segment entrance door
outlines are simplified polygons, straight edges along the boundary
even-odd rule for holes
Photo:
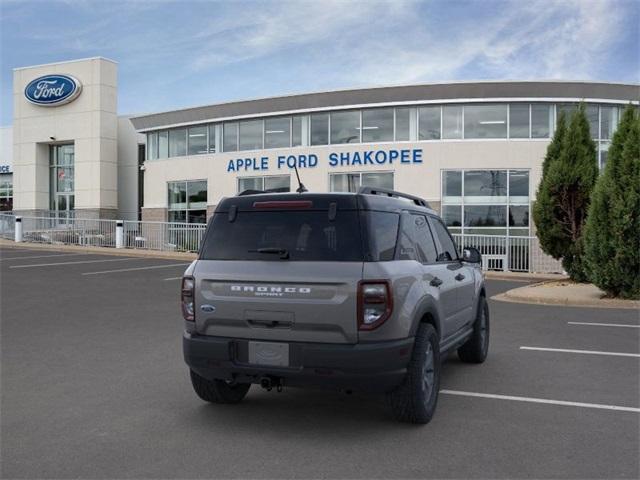
[[[68,144],[66,145],[51,145],[50,150],[50,209],[54,217],[58,219],[61,223],[65,223],[72,218],[75,206],[74,183],[74,144]]]

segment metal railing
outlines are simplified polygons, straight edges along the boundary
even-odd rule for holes
[[[483,256],[483,270],[493,270],[538,273],[563,273],[562,263],[544,253],[540,247],[539,239],[534,236],[512,236],[453,234],[460,250],[469,247],[476,247]]]
[[[112,220],[42,217],[22,217],[22,239],[26,242],[107,247],[115,247],[116,227],[116,221]]]
[[[28,242],[108,247],[117,247],[163,251],[182,251],[193,252],[198,251],[206,229],[206,224],[132,221],[44,217],[22,217],[22,241]],[[539,273],[561,273],[563,269],[560,261],[553,259],[541,250],[538,237],[532,236],[514,236],[453,234],[459,248],[476,247],[483,256],[483,270],[494,270]],[[14,240],[16,219],[14,215],[4,213],[0,215],[0,237]],[[122,229],[119,241],[117,232]]]
[[[128,248],[135,248],[164,251],[198,251],[200,245],[204,236],[206,228],[206,224],[132,221],[124,221],[124,246]]]
[[[3,238],[13,240],[15,237],[15,216],[9,213],[0,213],[0,237]]]

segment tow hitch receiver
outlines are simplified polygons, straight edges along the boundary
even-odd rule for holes
[[[277,377],[271,376],[265,376],[260,379],[260,386],[266,390],[270,391],[275,387],[277,392],[281,392],[283,388],[283,384],[282,379]]]

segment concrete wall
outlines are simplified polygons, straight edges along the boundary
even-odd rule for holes
[[[541,174],[541,166],[549,140],[541,140],[505,140],[410,142],[400,142],[380,144],[362,144],[351,146],[304,147],[180,157],[146,162],[144,204],[147,209],[167,209],[167,181],[204,179],[208,181],[208,206],[216,205],[222,197],[235,195],[237,191],[237,180],[238,176],[291,175],[292,192],[296,187],[294,170],[286,168],[277,169],[277,155],[308,155],[312,153],[318,156],[318,167],[299,169],[302,181],[310,191],[329,192],[329,173],[387,171],[394,171],[394,189],[423,197],[438,207],[441,199],[441,170],[449,169],[530,169],[530,194],[533,199]],[[330,152],[356,152],[386,150],[391,149],[422,149],[422,164],[405,164],[395,161],[392,165],[342,166],[330,167],[328,156]],[[264,171],[227,172],[228,163],[231,159],[268,156],[270,168]]]
[[[15,69],[13,80],[14,122],[13,126],[14,164],[14,208],[20,211],[49,210],[49,145],[56,143],[75,143],[75,210],[116,211],[118,207],[117,147],[117,64],[101,57],[82,60]],[[75,100],[64,105],[45,107],[29,103],[24,96],[25,86],[32,80],[40,76],[56,73],[72,75],[82,83],[82,92]]]
[[[12,171],[13,159],[13,130],[11,126],[7,126],[5,127],[0,127],[0,166],[9,166]]]
[[[142,210],[142,221],[166,222],[168,217],[166,208],[148,208],[144,207]]]

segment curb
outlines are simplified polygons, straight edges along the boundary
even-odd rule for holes
[[[532,281],[536,281],[539,283],[546,281],[550,281],[565,280],[569,278],[567,275],[561,274],[525,273],[527,272],[509,272],[487,271],[485,273],[485,278],[493,280],[516,281],[527,282]]]
[[[198,257],[196,253],[186,252],[166,252],[150,250],[129,249],[125,248],[119,249],[108,247],[89,247],[73,245],[42,244],[28,243],[21,243],[17,244],[9,240],[0,239],[0,246],[18,249],[27,249],[49,251],[66,251],[91,254],[97,254],[117,256],[123,256],[145,258],[176,259],[179,260],[194,260]]]
[[[554,297],[519,294],[518,291],[529,290],[537,285],[541,285],[548,282],[541,282],[524,287],[520,287],[492,296],[491,300],[513,303],[554,306],[613,309],[627,309],[640,310],[640,301],[616,299],[603,299],[595,300],[587,298]]]

